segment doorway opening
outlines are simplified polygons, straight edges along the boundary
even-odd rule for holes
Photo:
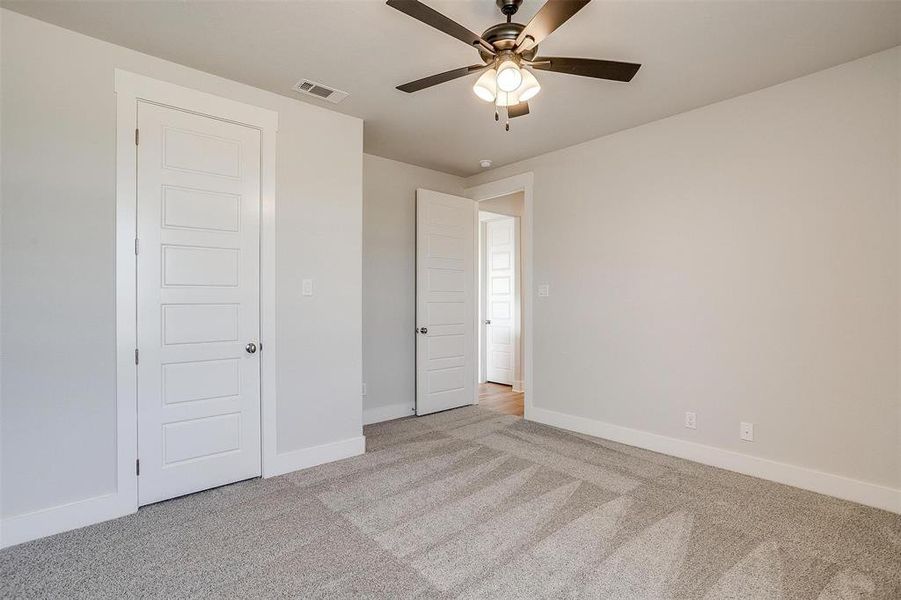
[[[479,202],[479,402],[481,406],[507,414],[523,416],[524,410],[523,340],[524,330],[522,286],[523,276],[521,242],[521,219],[524,208],[524,192],[519,191]]]
[[[521,174],[468,188],[462,197],[419,188],[416,195],[416,415],[420,416],[474,404],[529,418],[534,402],[532,363],[532,235],[533,173]],[[489,229],[497,229],[497,235],[491,236],[491,245],[497,250],[503,242],[508,245],[506,259],[489,260]],[[489,336],[487,329],[496,325],[506,325],[509,331]],[[498,355],[489,363],[489,349],[508,354],[505,361]],[[506,268],[506,287],[499,280],[502,268]],[[502,221],[507,223],[506,234],[500,233]],[[485,242],[481,243],[483,211]],[[480,267],[484,247],[485,268]],[[507,302],[506,311],[497,301]],[[493,289],[488,285],[490,281],[498,284]]]

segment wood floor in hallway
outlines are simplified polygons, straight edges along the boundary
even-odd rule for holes
[[[521,392],[514,392],[511,386],[488,382],[479,385],[479,406],[493,411],[522,417],[524,413],[523,406],[523,401],[524,394]]]

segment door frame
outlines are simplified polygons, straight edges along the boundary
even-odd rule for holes
[[[533,308],[534,304],[533,289],[533,209],[534,205],[533,194],[534,176],[532,172],[527,172],[467,188],[463,194],[478,202],[522,191],[524,195],[524,206],[520,230],[521,235],[520,244],[522,276],[521,292],[520,296],[523,326],[521,332],[523,346],[522,367],[524,384],[524,418],[529,420],[535,401],[533,378]]]
[[[135,242],[137,232],[137,157],[136,140],[138,100],[255,128],[261,131],[260,210],[260,343],[261,472],[264,477],[276,475],[276,309],[275,264],[276,250],[275,229],[277,112],[162,81],[116,68],[115,85],[117,112],[116,157],[116,320],[117,473],[115,494],[121,515],[138,509],[138,477],[136,471],[138,426],[135,351],[137,347],[137,313]]]
[[[511,386],[514,392],[523,392],[524,387],[522,363],[523,345],[521,337],[523,328],[522,299],[522,282],[521,217],[479,210],[479,227],[480,231],[479,264],[480,273],[479,284],[479,384],[488,382],[487,331],[484,324],[487,312],[487,298],[489,294],[487,278],[488,267],[487,256],[487,224],[493,221],[508,219],[513,223],[515,253],[514,260],[514,285],[512,294],[514,298],[514,329],[515,333],[514,356],[514,375]]]

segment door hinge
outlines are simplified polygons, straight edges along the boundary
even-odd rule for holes
[[[139,145],[139,129],[136,128],[135,131],[135,144],[136,146]]]
[[[138,255],[139,253],[139,239],[136,237],[134,241],[134,249],[135,255]]]
[[[139,353],[138,349],[135,349],[135,364],[138,365],[139,363]]]
[[[140,474],[140,460],[138,459],[136,459],[136,476],[139,476]]]

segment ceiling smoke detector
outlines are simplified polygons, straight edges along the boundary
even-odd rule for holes
[[[483,159],[479,161],[479,165],[483,168],[486,169],[491,167],[492,165],[492,161],[488,159]]]

